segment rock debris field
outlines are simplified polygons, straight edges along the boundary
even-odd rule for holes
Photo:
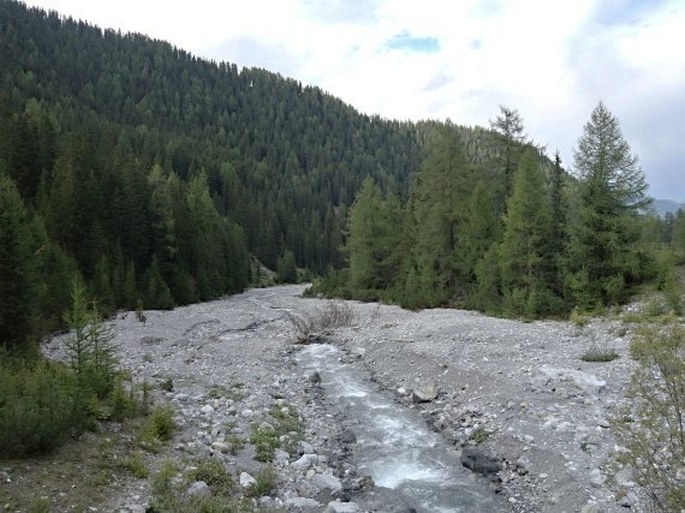
[[[484,481],[502,503],[504,512],[604,513],[644,511],[640,492],[629,472],[614,461],[620,449],[613,438],[610,420],[622,404],[634,363],[628,356],[629,333],[618,321],[596,320],[583,327],[556,321],[522,322],[493,318],[474,312],[440,309],[412,312],[393,306],[302,297],[303,285],[251,290],[225,299],[179,308],[169,312],[145,311],[146,323],[138,321],[134,312],[120,314],[110,322],[121,366],[131,372],[135,381],[153,384],[155,404],[170,403],[177,428],[164,453],[181,469],[200,458],[216,458],[234,475],[237,488],[248,488],[265,464],[256,460],[255,448],[249,441],[252,428],[274,423],[274,411],[296,415],[304,429],[296,439],[284,434],[270,464],[276,474],[276,486],[268,495],[251,499],[264,510],[348,512],[365,511],[412,511],[394,491],[375,486],[369,477],[357,472],[353,455],[355,442],[344,415],[333,410],[313,373],[299,367],[295,359],[298,338],[308,337],[339,347],[346,362],[365,368],[374,385],[389,392],[400,405],[420,411],[430,429],[440,433],[466,464],[485,474],[474,478]],[[125,513],[143,513],[150,498],[149,480],[131,478],[122,494],[100,509]],[[581,362],[580,356],[593,347],[612,348],[620,358],[606,363]],[[347,318],[317,331],[312,322],[328,311],[343,311]],[[60,356],[57,338],[45,347],[47,354]],[[161,390],[164,383],[174,383],[171,391]]]

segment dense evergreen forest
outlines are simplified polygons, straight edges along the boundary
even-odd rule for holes
[[[504,107],[490,128],[469,128],[440,122],[398,122],[364,115],[321,90],[269,72],[199,59],[169,44],[137,34],[125,34],[4,0],[0,10],[0,341],[7,346],[20,345],[62,325],[72,279],[79,275],[105,314],[120,308],[169,308],[238,291],[257,279],[253,256],[287,280],[296,279],[295,266],[323,276],[318,290],[364,298],[382,298],[415,307],[451,304],[519,315],[544,316],[623,300],[631,286],[658,274],[654,247],[685,244],[685,220],[682,213],[664,220],[644,216],[644,180],[636,167],[632,182],[615,187],[615,176],[597,177],[592,162],[571,177],[526,136],[518,112]],[[601,106],[596,126],[618,130],[616,120]],[[627,148],[621,157],[632,159]]]

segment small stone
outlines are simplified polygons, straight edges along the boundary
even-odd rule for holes
[[[297,449],[299,454],[301,455],[306,454],[310,454],[314,453],[314,449],[312,445],[308,442],[304,441],[300,441],[298,444]]]
[[[252,487],[253,486],[257,484],[257,482],[255,478],[246,472],[242,472],[239,477],[239,482],[241,487],[246,488]]]
[[[245,418],[251,418],[254,416],[254,412],[253,411],[249,409],[246,409],[241,411],[241,416]]]
[[[586,504],[581,508],[580,513],[603,513],[601,508],[596,504]]]
[[[274,454],[274,460],[277,465],[282,466],[287,466],[289,462],[289,454],[281,449],[275,449]]]
[[[589,476],[591,485],[594,487],[599,487],[603,485],[606,481],[606,476],[601,473],[600,469],[596,468],[591,471]]]
[[[211,414],[215,412],[215,409],[210,405],[204,405],[201,409],[200,411],[204,414],[210,415]]]
[[[635,493],[631,492],[629,492],[619,500],[619,505],[623,507],[630,508],[634,507],[638,502],[638,498]]]
[[[293,497],[285,500],[285,505],[290,507],[297,508],[313,508],[320,507],[322,504],[314,499],[302,497]]]
[[[190,486],[186,492],[186,495],[190,497],[207,497],[211,496],[211,491],[209,487],[206,482],[202,481],[196,481]]]
[[[230,450],[230,446],[224,442],[216,441],[211,444],[212,448],[217,451],[223,453],[228,453]]]
[[[438,395],[438,387],[434,384],[429,384],[420,387],[412,391],[412,399],[415,403],[430,402],[436,399]]]
[[[318,463],[318,455],[314,454],[304,454],[297,460],[290,465],[293,468],[301,470],[304,470]]]
[[[322,490],[329,490],[332,492],[337,492],[341,490],[343,486],[341,480],[335,476],[328,474],[315,474],[311,482],[318,488]]]
[[[357,513],[359,510],[359,506],[354,502],[347,502],[333,501],[329,503],[323,513]]]

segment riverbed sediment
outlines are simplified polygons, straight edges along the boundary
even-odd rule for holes
[[[559,321],[522,322],[491,318],[478,313],[441,309],[411,312],[395,306],[343,302],[352,317],[315,335],[340,348],[346,361],[364,368],[377,388],[390,392],[400,406],[420,412],[427,426],[457,451],[472,445],[501,464],[501,471],[484,478],[494,494],[501,496],[509,510],[518,513],[600,511],[606,513],[641,511],[639,492],[627,469],[622,469],[614,457],[620,449],[613,437],[610,419],[619,409],[634,363],[628,358],[629,331],[615,321],[595,320],[585,326]],[[292,318],[307,319],[320,314],[330,304],[327,300],[301,297],[304,286],[285,286],[266,289],[255,289],[229,298],[163,312],[145,311],[146,322],[140,322],[132,312],[120,314],[110,323],[121,364],[138,380],[154,384],[155,401],[171,404],[178,429],[163,458],[178,459],[181,470],[199,458],[217,458],[236,476],[257,474],[262,467],[249,440],[252,426],[273,423],[273,409],[294,409],[304,429],[294,445],[277,451],[271,464],[277,474],[277,485],[270,495],[252,499],[263,508],[299,511],[387,510],[404,511],[401,499],[386,497],[386,490],[373,486],[356,465],[351,449],[354,445],[341,414],[333,410],[311,372],[296,363],[298,324]],[[149,482],[131,479],[125,496],[112,497],[109,510],[128,513],[142,511],[150,497]],[[620,358],[606,363],[583,362],[579,357],[591,347],[612,348]],[[60,357],[59,338],[46,345],[47,354]],[[229,441],[240,439],[247,443],[234,452]]]

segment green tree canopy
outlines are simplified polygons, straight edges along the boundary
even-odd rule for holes
[[[636,219],[642,209],[650,203],[646,195],[647,184],[637,159],[632,153],[621,132],[618,121],[600,101],[585,127],[574,154],[575,172],[579,182],[578,210],[576,218],[571,226],[569,245],[569,269],[568,281],[576,302],[582,308],[624,300],[628,284],[638,279],[642,265],[633,245],[639,236],[639,224]]]

